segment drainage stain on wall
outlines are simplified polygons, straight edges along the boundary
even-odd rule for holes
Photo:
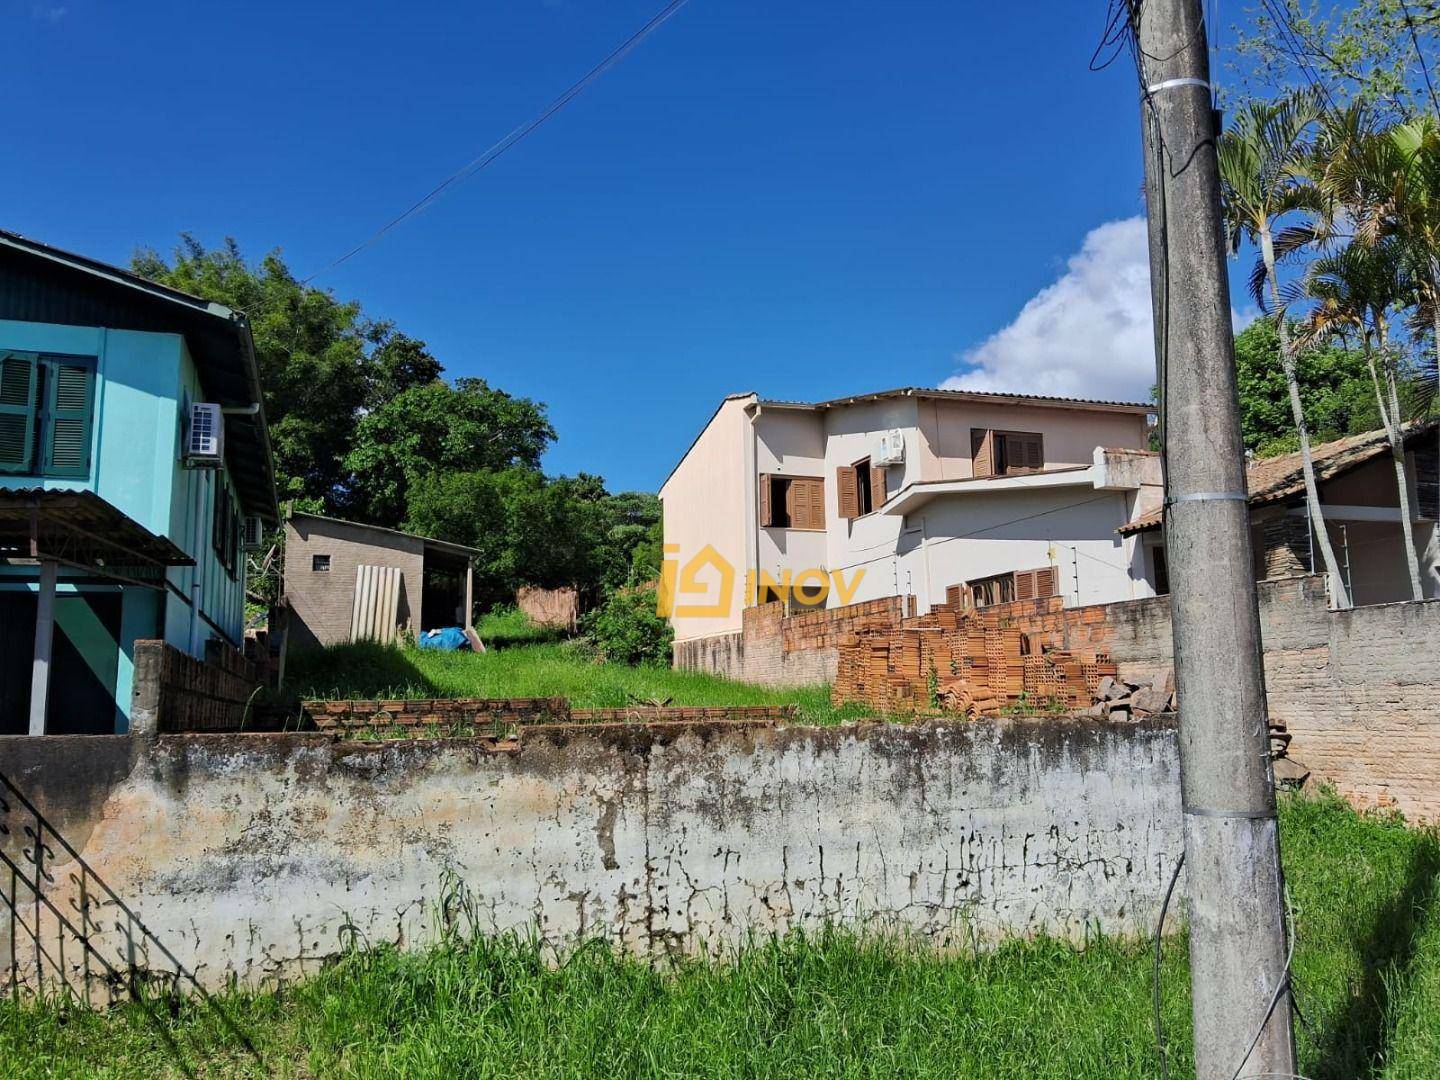
[[[943,948],[1043,932],[1077,939],[1092,929],[1123,934],[1147,933],[1180,846],[1177,753],[1173,726],[1163,721],[1117,724],[1046,720],[811,728],[713,724],[579,728],[527,733],[518,749],[500,753],[478,740],[333,741],[323,736],[259,734],[0,741],[0,771],[31,803],[7,800],[0,849],[27,872],[26,828],[52,836],[42,876],[18,882],[10,934],[0,929],[0,961],[22,981],[104,981],[104,963],[192,973],[201,986],[273,984],[312,972],[351,943],[417,946],[433,940],[461,898],[480,931],[531,930],[558,944],[601,934],[635,954],[722,952],[763,934],[832,923],[917,934]],[[109,914],[89,919],[88,948],[77,940],[81,909]],[[111,916],[125,904],[139,929]],[[37,953],[30,931],[54,948]]]

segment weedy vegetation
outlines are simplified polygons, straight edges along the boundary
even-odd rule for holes
[[[721,961],[673,960],[655,966],[619,957],[601,940],[561,955],[531,939],[454,934],[428,951],[405,954],[388,947],[357,948],[305,981],[276,993],[224,995],[216,1003],[259,1052],[259,1064],[216,1010],[192,1001],[171,1001],[165,1010],[128,1005],[98,1014],[61,1000],[0,1004],[0,1075],[17,1078],[278,1075],[288,1077],[648,1077],[813,1076],[1140,1080],[1160,1073],[1152,1011],[1151,944],[1094,938],[1081,948],[1045,939],[940,955],[918,945],[830,930],[756,942]],[[1293,971],[1303,1020],[1296,1020],[1303,1075],[1318,1080],[1418,1080],[1440,1076],[1440,916],[1436,906],[1440,833],[1407,827],[1397,816],[1359,815],[1334,796],[1285,800],[1281,824],[1297,942]],[[1160,1003],[1172,1077],[1191,1074],[1186,942],[1175,936],[1162,948]]]

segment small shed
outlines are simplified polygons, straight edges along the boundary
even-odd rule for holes
[[[368,639],[391,643],[404,634],[458,625],[473,639],[473,561],[478,552],[472,548],[383,527],[293,511],[286,517],[284,595],[289,612],[288,647],[302,649]]]

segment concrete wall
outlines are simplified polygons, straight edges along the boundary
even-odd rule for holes
[[[362,565],[393,566],[401,572],[401,588],[396,624],[402,629],[418,629],[423,594],[424,542],[418,537],[352,523],[297,514],[286,520],[284,593],[290,608],[290,647],[305,649],[350,641],[357,568]],[[314,556],[329,556],[329,570],[314,570]]]
[[[0,770],[52,826],[46,897],[60,913],[77,912],[84,886],[97,953],[122,964],[128,951],[160,971],[182,965],[208,986],[266,983],[311,972],[352,941],[416,946],[434,937],[437,910],[449,895],[467,894],[481,930],[534,929],[551,942],[603,935],[640,954],[729,949],[755,935],[834,923],[916,933],[941,946],[1045,932],[1079,940],[1087,931],[1148,935],[1180,842],[1176,742],[1167,724],[1012,722],[798,729],[715,724],[533,729],[508,753],[478,739],[337,743],[322,736],[256,735],[0,739]],[[21,928],[0,928],[0,963],[33,982],[36,961]],[[5,857],[24,861],[24,830],[36,817],[7,792]],[[24,895],[17,915],[53,947],[62,935],[53,912]],[[69,940],[63,976],[74,985],[100,965]],[[101,881],[134,915],[108,900]]]
[[[1120,536],[1115,530],[1130,519],[1136,493],[1075,488],[1032,491],[1004,491],[935,500],[906,520],[924,532],[902,555],[902,585],[908,582],[921,600],[921,612],[945,601],[946,587],[1005,572],[1055,567],[1059,594],[1067,605],[1075,606],[1132,599],[1154,593],[1135,557],[1137,542]]]

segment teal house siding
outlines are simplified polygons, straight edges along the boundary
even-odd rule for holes
[[[48,475],[39,453],[18,473],[15,457],[0,456],[0,505],[6,492],[91,492],[152,535],[167,539],[196,565],[166,567],[157,587],[117,582],[100,563],[60,562],[54,602],[55,661],[109,696],[113,717],[57,717],[45,730],[126,731],[129,726],[135,640],[159,637],[183,652],[203,659],[210,640],[241,648],[245,622],[245,559],[239,535],[242,516],[254,514],[273,524],[277,517],[265,417],[251,406],[260,397],[248,332],[241,316],[72,255],[74,263],[57,272],[53,250],[0,232],[0,315],[54,311],[64,318],[85,310],[119,326],[0,316],[0,360],[8,354],[19,364],[60,365],[71,382],[47,375],[30,399],[36,410],[49,402],[53,429],[68,421],[52,458],[64,454],[68,475]],[[0,683],[0,706],[13,714],[20,681],[28,685],[39,575],[35,562],[0,558]],[[204,468],[186,463],[184,451],[191,406],[200,401],[226,406],[224,463]],[[47,715],[81,698],[51,679]],[[93,369],[88,401],[76,391],[75,372]],[[73,434],[88,419],[88,453],[80,460]],[[16,730],[14,715],[0,715],[0,730]],[[58,399],[39,391],[69,387],[69,396]],[[16,247],[41,257],[31,262],[15,254]]]

